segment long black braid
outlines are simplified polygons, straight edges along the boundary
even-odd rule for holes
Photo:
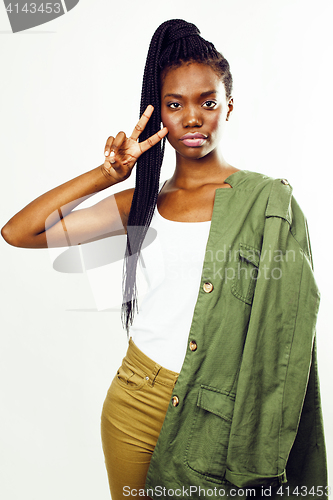
[[[205,40],[200,36],[200,32],[196,26],[183,20],[174,19],[165,22],[158,27],[153,36],[150,45],[145,66],[142,89],[140,111],[140,117],[150,103],[154,107],[154,111],[145,129],[140,136],[140,142],[145,140],[161,129],[161,120],[160,87],[162,74],[165,69],[179,66],[185,62],[199,62],[209,64],[221,78],[225,86],[227,99],[231,96],[232,88],[232,78],[228,62],[215,48],[213,44]],[[150,224],[157,201],[161,166],[163,160],[165,145],[165,137],[162,141],[141,155],[137,162],[136,173],[136,184],[128,220],[127,231],[127,241],[123,273],[123,289],[122,322],[128,333],[129,328],[133,321],[135,310],[138,310],[137,297],[136,274],[138,260],[143,242]]]

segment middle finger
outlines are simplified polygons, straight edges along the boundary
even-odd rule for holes
[[[138,139],[141,133],[145,128],[154,110],[154,108],[152,105],[148,105],[146,109],[136,125],[131,135],[131,139],[136,140]]]

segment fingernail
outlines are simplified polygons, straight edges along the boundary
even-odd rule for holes
[[[109,155],[108,151],[105,151],[104,155],[105,153],[105,156],[107,156]]]
[[[110,153],[110,161],[111,163],[115,163],[115,153],[116,152],[112,151]]]

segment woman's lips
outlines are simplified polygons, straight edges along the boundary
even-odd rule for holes
[[[191,147],[200,147],[204,143],[207,138],[205,135],[198,133],[194,133],[196,134],[187,134],[181,137],[180,139],[186,146]]]

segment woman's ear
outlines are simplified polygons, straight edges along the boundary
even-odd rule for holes
[[[228,121],[230,116],[233,109],[233,99],[231,96],[228,101],[228,110],[226,118],[226,121]]]

